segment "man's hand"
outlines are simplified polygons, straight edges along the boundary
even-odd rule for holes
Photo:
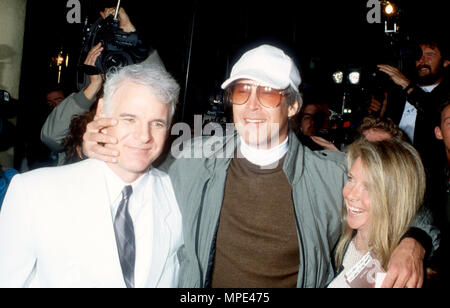
[[[89,80],[90,80],[89,84],[83,91],[85,95],[88,100],[93,100],[101,89],[103,84],[103,74],[98,74],[96,75],[89,75]],[[91,49],[88,54],[84,63],[86,65],[95,66],[97,59],[100,55],[103,50],[101,43],[99,43]]]
[[[127,33],[134,32],[136,31],[136,29],[132,23],[129,17],[123,8],[121,7],[119,10],[118,16],[119,22],[119,26],[123,31]],[[115,8],[107,8],[102,12],[100,12],[101,17],[104,19],[111,15],[115,15]]]
[[[393,253],[390,259],[387,270],[387,274],[382,286],[384,288],[418,288],[422,287],[424,279],[424,267],[423,262],[425,254],[425,250],[414,238],[405,238],[400,243]]]
[[[381,118],[383,118],[387,108],[388,98],[388,94],[389,93],[385,92],[383,102],[378,101],[373,95],[371,98],[371,100],[368,109],[369,114],[375,114],[379,113],[378,117]]]
[[[385,73],[390,77],[393,82],[400,86],[404,89],[412,82],[407,78],[396,68],[392,66],[388,65],[377,65],[380,71],[384,72]]]
[[[326,150],[337,151],[339,151],[339,149],[331,142],[321,137],[317,136],[310,136],[311,140],[317,144],[322,147]]]
[[[82,150],[83,154],[90,158],[94,158],[111,163],[117,163],[117,157],[121,154],[114,150],[110,149],[104,146],[106,144],[117,144],[118,140],[114,137],[108,136],[107,129],[118,124],[117,120],[110,118],[105,118],[103,111],[103,102],[101,98],[98,103],[96,118],[87,125],[85,134],[83,136],[83,141]]]

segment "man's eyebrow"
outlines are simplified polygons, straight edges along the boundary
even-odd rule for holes
[[[125,117],[137,118],[137,115],[127,113],[123,113],[118,116],[122,118]],[[156,123],[161,123],[165,125],[167,125],[168,122],[164,119],[155,119],[149,122]]]
[[[167,125],[168,122],[166,120],[162,119],[157,119],[150,121],[153,123],[160,123],[166,125]]]
[[[118,116],[120,117],[133,117],[133,118],[137,116],[133,114],[123,113]]]

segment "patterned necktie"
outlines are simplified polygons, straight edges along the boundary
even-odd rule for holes
[[[135,241],[135,237],[133,223],[128,209],[129,199],[132,193],[132,186],[125,186],[122,192],[122,199],[119,205],[114,222],[115,236],[123,275],[127,288],[134,288],[135,252],[136,254]]]

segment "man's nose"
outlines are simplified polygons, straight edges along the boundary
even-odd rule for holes
[[[261,106],[259,102],[259,98],[257,97],[257,93],[256,88],[253,88],[251,92],[250,96],[247,103],[247,108],[251,109],[252,110],[257,110],[261,108]]]
[[[147,143],[151,141],[153,139],[151,126],[147,124],[148,125],[140,125],[137,132],[137,136],[142,143]]]
[[[417,62],[418,65],[424,64],[426,63],[426,59],[425,55],[422,55],[421,57]]]

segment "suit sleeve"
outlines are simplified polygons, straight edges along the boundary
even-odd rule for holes
[[[407,233],[406,237],[413,237],[420,242],[425,249],[428,256],[433,255],[439,247],[440,243],[440,230],[435,226],[433,221],[433,217],[430,210],[426,207],[422,206],[415,218],[411,226],[412,230],[414,228],[422,232],[412,232],[411,236]]]
[[[16,175],[10,183],[0,214],[0,288],[5,287],[24,287],[33,271],[36,262],[35,245],[33,230],[32,212],[25,188],[22,183],[22,175]]]

